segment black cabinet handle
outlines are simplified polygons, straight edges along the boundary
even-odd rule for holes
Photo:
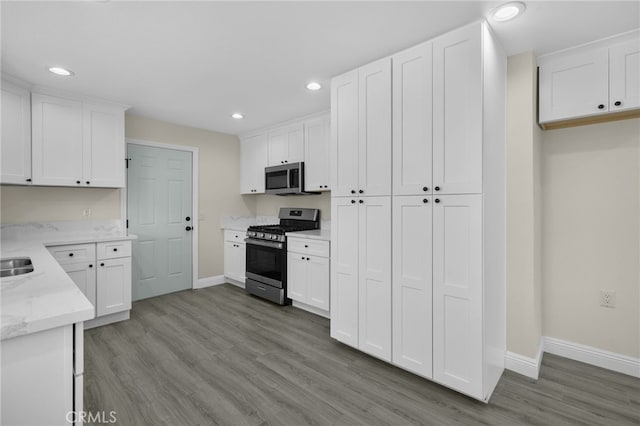
[[[351,202],[353,205],[356,201],[355,200],[351,200]]]
[[[434,203],[440,203],[440,200],[436,198],[434,201],[436,202]]]
[[[193,228],[190,226],[188,226],[185,228],[187,231],[191,231]]]
[[[285,160],[284,163],[288,163],[288,160]]]
[[[428,191],[428,187],[424,186],[426,187],[423,187],[423,191],[426,191],[424,192]]]
[[[33,179],[29,178],[25,180],[28,182],[31,182],[32,180]]]
[[[103,267],[106,265],[103,263],[101,263],[100,266]]]
[[[364,192],[361,188],[358,192],[361,194],[364,193]]]
[[[307,248],[308,248],[308,245],[305,244],[304,247]]]
[[[78,184],[80,184],[82,182],[78,180],[78,181],[75,182]]]
[[[604,109],[605,105],[604,107],[604,104],[599,104],[598,107],[598,109]]]
[[[359,201],[360,204],[363,204],[364,202],[361,198]]]
[[[423,199],[423,203],[428,203],[428,199]]]
[[[116,252],[119,250],[117,248],[113,248],[113,251]]]
[[[192,220],[191,219],[188,215],[185,220],[188,221]]]
[[[305,260],[305,257],[303,256],[300,258],[303,260]]]
[[[74,255],[74,253],[69,253],[69,257],[73,257]]]
[[[355,190],[351,190],[351,194],[355,194],[357,192]]]
[[[440,187],[438,186],[437,186],[433,189],[436,191],[440,191]]]
[[[87,265],[90,267],[88,268],[93,268],[93,265],[91,264]]]
[[[86,184],[89,185],[90,183],[90,181],[86,181]]]
[[[622,104],[622,102],[620,101],[615,101],[614,105],[617,106],[621,106]]]

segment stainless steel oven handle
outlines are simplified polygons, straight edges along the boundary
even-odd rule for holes
[[[248,244],[274,248],[279,249],[283,249],[283,243],[279,242],[274,242],[259,240],[254,239],[250,238],[246,238],[244,241]]]

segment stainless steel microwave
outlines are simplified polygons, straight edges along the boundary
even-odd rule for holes
[[[317,194],[313,192],[306,192],[304,186],[304,162],[297,162],[275,166],[265,167],[265,193],[278,195]]]

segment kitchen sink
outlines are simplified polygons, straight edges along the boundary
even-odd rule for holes
[[[0,277],[16,276],[32,272],[34,269],[31,259],[27,257],[21,257],[19,258],[12,258],[0,259]]]

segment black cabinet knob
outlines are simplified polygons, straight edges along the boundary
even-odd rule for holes
[[[103,263],[101,263],[100,266],[103,267],[106,265]]]
[[[428,186],[427,188],[426,186],[422,188],[424,190],[422,191],[426,191],[424,192],[428,191]]]
[[[90,183],[90,181],[86,181],[86,184],[89,185]]]
[[[360,204],[363,204],[364,202],[361,198],[359,201]]]
[[[74,253],[69,253],[69,257],[73,257],[74,255]]]
[[[91,264],[87,265],[90,267],[88,268],[93,268],[93,265]]]
[[[434,201],[436,202],[434,203],[440,203],[440,200],[436,198]]]
[[[188,226],[185,228],[187,231],[191,231],[193,228],[190,226]]]
[[[617,106],[621,106],[622,104],[622,102],[620,101],[615,101],[614,105]]]
[[[351,194],[355,194],[357,192],[355,190],[351,190]]]
[[[117,248],[113,248],[113,251],[116,252],[119,250]]]
[[[75,182],[78,184],[80,184],[82,182],[78,180],[78,181]]]
[[[428,203],[428,199],[423,199],[423,203]]]
[[[305,260],[305,257],[303,256],[300,258],[303,260]]]
[[[351,200],[351,202],[353,205],[356,201],[355,200]]]
[[[190,221],[191,219],[188,215],[185,219],[186,221]]]
[[[438,187],[437,185],[434,189],[435,191],[439,191],[440,189],[439,185]]]
[[[25,180],[28,182],[31,182],[32,180],[33,179],[29,178]]]
[[[307,248],[308,248],[308,245],[305,244],[304,247]]]
[[[364,192],[361,188],[358,192],[361,194],[364,193]]]
[[[604,104],[599,104],[598,107],[598,109],[604,109],[605,105],[604,107]]]

